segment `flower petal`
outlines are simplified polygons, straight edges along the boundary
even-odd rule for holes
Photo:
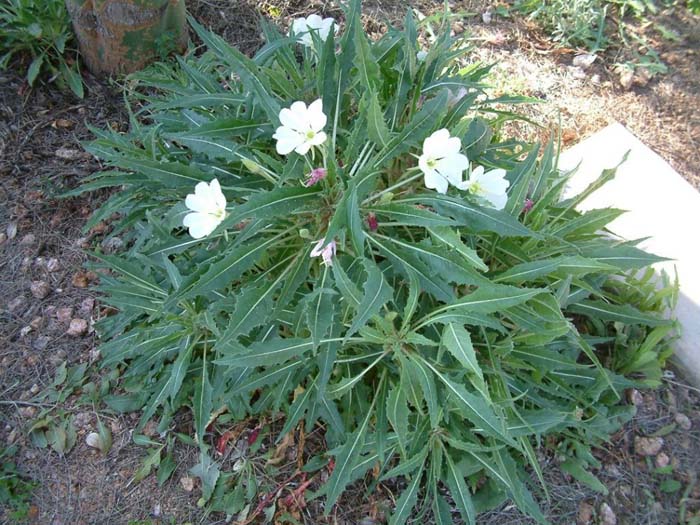
[[[196,239],[205,237],[213,232],[221,221],[212,215],[204,213],[191,213],[185,216],[183,220],[183,226],[187,227],[191,236]]]
[[[317,132],[321,131],[327,123],[327,116],[323,112],[322,103],[322,99],[318,99],[309,105],[307,114],[308,122],[309,127],[314,131]]]
[[[446,144],[450,138],[449,131],[444,128],[436,131],[424,140],[423,149],[424,154],[433,159],[437,159],[445,156],[446,151],[447,153]]]
[[[424,172],[424,182],[426,187],[430,189],[435,189],[438,193],[445,194],[448,188],[448,182],[446,178],[441,175],[435,170],[429,170],[428,172]]]
[[[277,154],[286,155],[295,150],[298,146],[304,142],[304,136],[292,129],[282,126],[278,128],[273,136],[277,140],[276,147]]]

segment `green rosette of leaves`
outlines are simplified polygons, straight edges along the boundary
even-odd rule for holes
[[[658,382],[674,326],[658,314],[673,297],[672,285],[660,291],[637,271],[660,259],[603,231],[621,210],[575,211],[578,202],[613,176],[610,171],[579,197],[561,200],[567,176],[557,169],[554,144],[541,146],[501,137],[502,124],[516,117],[486,95],[483,82],[490,68],[469,61],[469,48],[443,28],[427,50],[419,49],[417,25],[409,12],[401,30],[393,28],[375,42],[368,38],[361,25],[359,1],[346,6],[343,23],[315,16],[295,21],[288,37],[261,20],[267,43],[250,59],[191,20],[206,49],[131,77],[132,101],[139,107],[128,134],[100,130],[88,149],[114,169],[95,174],[79,191],[119,186],[87,225],[110,218],[126,246],[118,255],[95,253],[96,265],[111,270],[101,276],[102,300],[116,311],[98,323],[104,365],[122,371],[121,392],[105,399],[114,410],[142,410],[141,425],[157,416],[160,431],[169,433],[175,412],[191,410],[194,440],[201,450],[201,462],[193,471],[202,478],[203,501],[234,515],[240,509],[218,504],[217,495],[242,490],[248,467],[229,472],[216,462],[217,423],[285,413],[280,438],[301,424],[322,429],[328,452],[307,462],[308,471],[327,469],[329,478],[313,495],[324,498],[327,513],[349,485],[359,479],[406,478],[390,523],[432,512],[437,523],[452,523],[445,487],[466,523],[475,524],[478,514],[509,499],[540,522],[546,522],[536,500],[547,497],[537,449],[545,449],[574,477],[604,491],[589,469],[598,465],[589,449],[606,438],[632,414],[619,398],[625,387]]]

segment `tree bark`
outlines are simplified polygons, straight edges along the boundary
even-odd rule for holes
[[[181,51],[187,44],[187,31],[184,0],[65,0],[80,47],[82,57],[89,70],[96,74],[128,73],[141,69],[156,58],[160,58],[174,51]]]

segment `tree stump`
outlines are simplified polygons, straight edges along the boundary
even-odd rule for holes
[[[174,51],[181,51],[187,44],[187,30],[184,0],[65,0],[79,44],[82,57],[89,70],[96,74],[128,73],[141,69],[156,58],[161,58]]]

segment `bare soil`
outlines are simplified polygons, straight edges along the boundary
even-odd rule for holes
[[[121,416],[85,401],[86,383],[107,380],[95,365],[66,399],[58,403],[41,396],[51,385],[61,364],[97,363],[99,356],[90,323],[103,314],[90,287],[100,276],[85,272],[85,249],[106,239],[104,225],[83,232],[87,218],[105,196],[101,193],[61,200],[60,195],[102,166],[81,150],[80,142],[92,138],[88,127],[126,129],[128,119],[118,87],[86,77],[89,95],[82,102],[47,85],[30,91],[17,73],[0,73],[0,443],[20,445],[17,461],[21,470],[36,483],[28,523],[58,525],[151,523],[155,524],[226,523],[222,514],[207,515],[197,507],[199,487],[188,487],[188,469],[196,462],[195,451],[184,445],[175,446],[177,470],[161,487],[152,473],[139,483],[133,480],[148,451],[132,443],[132,434],[138,416]],[[493,93],[516,92],[542,99],[545,103],[518,108],[541,126],[519,124],[512,129],[531,138],[546,139],[561,119],[563,142],[567,145],[579,141],[614,120],[622,121],[694,185],[699,186],[700,74],[698,70],[698,22],[680,10],[661,12],[658,17],[682,36],[681,43],[658,42],[670,73],[624,89],[614,65],[625,57],[606,54],[583,72],[572,67],[574,50],[557,50],[533,27],[521,19],[494,17],[488,25],[481,19],[490,1],[454,2],[453,11],[475,14],[452,20],[455,32],[467,31],[473,36],[475,61],[495,62]],[[605,497],[562,475],[550,453],[541,457],[552,497],[542,503],[553,524],[605,523],[602,504],[609,505],[620,525],[692,524],[693,515],[700,519],[700,393],[671,374],[659,391],[643,393],[636,418],[597,452],[603,467],[596,473],[610,490]],[[297,431],[284,448],[273,443],[281,424],[274,421],[250,421],[236,427],[216,429],[212,439],[217,442],[227,429],[231,440],[223,447],[222,469],[230,469],[240,455],[246,456],[251,437],[260,429],[260,450],[249,458],[260,475],[259,507],[291,501],[288,510],[300,523],[383,524],[401,490],[394,483],[380,484],[370,497],[364,492],[371,479],[355,485],[325,519],[321,499],[301,505],[289,498],[304,481],[296,467],[324,446],[320,430]],[[330,2],[275,1],[191,0],[187,5],[196,18],[250,54],[263,42],[256,24],[259,12],[286,28],[291,18],[314,12],[340,17],[342,12]],[[72,423],[77,433],[75,445],[65,454],[34,446],[26,432],[44,413]],[[375,35],[404,16],[405,2],[375,0],[365,5],[367,31]],[[111,429],[114,444],[106,456],[86,445],[86,434],[96,430],[98,418]],[[485,525],[532,524],[509,504],[480,518]],[[658,435],[665,440],[660,453],[644,458],[635,453],[635,438]],[[440,8],[437,3],[424,0],[411,4],[426,16]],[[263,452],[280,457],[274,477],[266,470]],[[68,335],[72,320],[85,320],[86,333]],[[672,465],[671,473],[657,473],[655,463]],[[678,480],[680,488],[668,493],[668,480]],[[322,480],[323,471],[308,486],[313,491]],[[4,510],[0,508],[0,523],[11,523]],[[183,416],[181,431],[188,432],[190,422]]]

